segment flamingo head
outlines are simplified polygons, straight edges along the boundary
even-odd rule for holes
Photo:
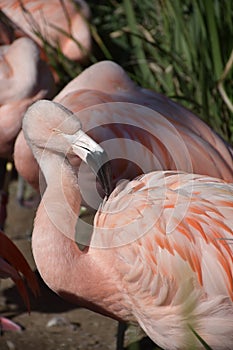
[[[74,114],[62,105],[53,101],[43,100],[39,100],[29,107],[23,118],[23,130],[25,138],[31,148],[36,159],[46,150],[60,155],[67,158],[77,156],[82,160],[89,165],[97,177],[107,197],[111,192],[111,171],[107,154],[104,149],[91,138],[83,132],[82,127],[77,115]]]

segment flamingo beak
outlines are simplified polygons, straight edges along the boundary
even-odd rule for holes
[[[74,154],[81,158],[84,162],[88,164],[97,177],[104,191],[106,196],[109,196],[112,190],[112,182],[111,169],[109,161],[107,154],[102,147],[101,147],[91,138],[81,130],[78,130],[72,137],[71,144],[71,148]],[[66,135],[67,138],[72,136],[70,135]]]

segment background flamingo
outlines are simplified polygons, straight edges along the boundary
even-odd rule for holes
[[[46,97],[52,97],[55,91],[54,80],[46,63],[40,59],[39,51],[36,45],[28,38],[19,38],[9,45],[0,46],[1,63],[0,64],[0,143],[0,157],[8,157],[12,155],[14,145],[14,141],[21,128],[22,118],[24,113],[29,105],[38,99]]]
[[[164,96],[155,92],[139,87],[132,82],[121,67],[113,62],[105,61],[96,64],[87,69],[65,87],[54,99],[75,113],[84,110],[79,116],[84,131],[98,143],[105,143],[110,160],[113,160],[113,180],[115,184],[122,178],[131,179],[140,174],[157,169],[158,170],[175,169],[218,177],[229,182],[233,182],[233,163],[231,149],[220,137],[195,115],[188,110]],[[21,133],[16,141],[15,150],[15,164],[18,171],[34,188],[38,189],[39,168]],[[79,173],[81,181],[82,192],[90,206],[97,208],[99,204],[98,195],[94,201],[90,203],[90,197],[93,197],[95,179],[93,174],[89,171],[87,167],[83,166]],[[161,126],[167,120],[167,130]],[[153,112],[152,110],[159,112],[161,116]],[[107,141],[114,138],[114,142],[106,142]],[[187,152],[183,151],[186,146]]]
[[[23,299],[29,311],[30,307],[29,299],[26,287],[22,276],[24,276],[29,287],[31,289],[35,296],[38,294],[39,290],[36,278],[33,272],[22,254],[12,241],[0,230],[0,278],[11,278],[15,283],[17,287],[19,292]],[[9,320],[4,317],[0,317],[0,329],[4,331],[7,330],[11,330],[16,331],[21,330],[21,327]]]
[[[90,245],[81,252],[74,240],[81,199],[76,176],[65,155],[69,157],[74,152],[87,162],[91,160],[91,164],[95,171],[106,159],[105,153],[82,132],[76,117],[62,106],[48,101],[39,101],[29,108],[24,118],[23,129],[27,140],[46,178],[47,187],[37,213],[33,232],[32,245],[35,262],[43,278],[50,288],[71,301],[119,320],[138,322],[147,334],[159,345],[169,350],[185,348],[189,348],[195,344],[197,348],[203,348],[190,329],[194,328],[213,349],[233,349],[233,287],[232,283],[233,259],[233,249],[228,240],[233,238],[232,226],[233,208],[233,186],[219,179],[198,175],[175,172],[153,172],[127,183],[120,184],[104,202],[96,215]],[[102,183],[108,183],[108,176],[102,172]],[[43,126],[38,136],[38,125]]]
[[[1,174],[1,185],[0,189],[2,192],[1,196],[7,196],[7,187],[3,189],[6,161],[5,159],[11,160],[14,147],[15,140],[21,128],[22,118],[26,110],[30,104],[39,99],[47,97],[48,98],[53,96],[55,92],[55,84],[52,75],[48,66],[44,61],[40,59],[40,54],[37,46],[30,38],[19,38],[11,44],[0,46],[0,159],[0,166],[2,167]],[[1,200],[1,205],[0,212],[6,212],[6,201]],[[3,229],[5,219],[3,215],[0,218],[0,224]]]
[[[90,16],[89,8],[85,1],[81,0],[69,1],[54,0],[50,1],[42,0],[25,0],[21,1],[15,0],[5,1],[7,0],[0,0],[0,10],[7,16],[27,35],[33,39],[40,47],[43,47],[45,41],[53,47],[58,45],[64,55],[72,60],[82,60],[86,58],[91,48],[91,38],[88,23],[88,19]]]

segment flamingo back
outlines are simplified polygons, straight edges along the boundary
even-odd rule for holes
[[[166,349],[189,349],[195,338],[190,330],[191,326],[213,349],[231,349],[233,344],[233,233],[232,229],[233,207],[233,186],[218,179],[198,175],[172,172],[152,172],[133,181],[120,184],[101,207],[95,220],[95,228],[90,248],[99,258],[101,254],[106,254],[106,261],[110,258],[119,282],[118,287],[124,297],[125,311],[129,309],[146,333],[158,344]],[[97,248],[105,247],[105,252]],[[197,340],[197,348],[201,347]]]

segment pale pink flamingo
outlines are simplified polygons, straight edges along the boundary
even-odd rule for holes
[[[15,139],[20,131],[22,122],[22,118],[29,105],[35,101],[42,98],[52,98],[55,93],[55,85],[53,77],[48,66],[40,57],[40,53],[36,44],[30,38],[20,38],[7,45],[0,46],[0,158],[12,159]],[[0,219],[2,226],[4,225],[4,220]],[[3,204],[3,211],[5,210]]]
[[[14,160],[16,165],[17,163],[17,168],[20,169],[20,174],[23,178],[27,179],[27,181],[35,190],[39,192],[39,167],[30,149],[27,144],[22,131],[21,130],[15,142],[14,153]]]
[[[229,182],[233,182],[233,160],[230,146],[225,143],[215,132],[196,116],[188,110],[164,96],[155,92],[144,89],[134,84],[120,66],[111,61],[103,61],[92,66],[87,69],[65,87],[54,99],[75,113],[85,109],[79,116],[84,131],[98,143],[115,138],[115,143],[111,142],[108,151],[110,159],[114,159],[113,176],[115,183],[124,178],[131,179],[144,172],[155,170],[180,170],[213,176],[221,178]],[[16,142],[15,149],[15,164],[18,171],[34,188],[38,189],[39,167],[31,152],[27,147],[22,133]],[[88,169],[83,168],[88,174],[83,182],[85,197],[92,196],[93,188],[93,175]],[[160,124],[159,118],[168,120],[169,135],[164,128],[162,132],[155,128]],[[191,162],[187,160],[187,155],[179,148],[180,138],[187,148]],[[137,152],[137,145],[142,144],[144,148],[140,147],[141,154]],[[161,118],[150,110],[161,112]],[[134,141],[133,146],[129,140]]]
[[[16,24],[23,32],[34,40],[39,46],[43,48],[44,40],[54,47],[58,45],[64,55],[72,60],[83,61],[88,55],[91,48],[91,37],[88,22],[90,15],[90,11],[87,3],[83,0],[68,0],[64,1],[60,0],[52,0],[48,1],[44,0],[0,0],[0,10]]]
[[[14,146],[14,142],[21,128],[22,118],[24,113],[30,104],[41,98],[49,98],[53,96],[55,92],[55,84],[51,73],[46,63],[40,59],[39,51],[36,44],[30,38],[19,38],[9,45],[0,46],[0,157],[6,158],[12,155]]]
[[[34,274],[23,255],[12,241],[0,230],[0,278],[11,278],[15,283],[19,292],[25,303],[29,311],[30,307],[29,299],[25,283],[22,276],[24,276],[27,283],[29,287],[36,296],[39,290],[38,284],[36,278]],[[7,331],[17,331],[21,330],[21,327],[10,320],[4,317],[0,317],[0,330]]]
[[[91,105],[114,101],[118,101],[134,103],[149,107],[165,116],[171,123],[184,129],[185,134],[193,133],[200,138],[210,146],[216,150],[226,162],[226,167],[230,166],[231,172],[233,164],[232,159],[229,149],[233,152],[231,148],[205,123],[198,117],[186,108],[163,95],[154,91],[143,88],[137,85],[131,80],[123,69],[117,64],[111,61],[102,61],[91,66],[84,71],[70,82],[64,88],[59,94],[55,96],[54,101],[64,104],[67,108],[71,109],[74,113],[82,109]],[[142,115],[142,129],[144,120],[146,116]],[[232,180],[232,173],[230,174],[229,182]],[[77,95],[81,95],[77,101]],[[216,162],[218,164],[218,156],[217,156]],[[219,176],[223,178],[224,174]],[[87,95],[90,91],[90,96]]]
[[[203,348],[191,329],[195,330],[213,349],[228,350],[233,349],[233,245],[229,243],[233,236],[233,185],[216,178],[173,171],[158,171],[149,173],[129,182],[120,183],[110,196],[104,200],[95,217],[90,243],[82,252],[74,241],[81,200],[81,197],[76,175],[69,161],[74,153],[90,164],[95,173],[101,174],[101,182],[109,193],[109,175],[107,165],[98,170],[107,159],[104,150],[83,132],[76,116],[59,104],[49,101],[38,101],[29,108],[24,117],[23,128],[26,139],[39,163],[47,184],[44,194],[36,215],[32,239],[32,248],[37,267],[42,277],[49,287],[62,297],[85,307],[116,319],[139,324],[152,340],[165,349]]]

